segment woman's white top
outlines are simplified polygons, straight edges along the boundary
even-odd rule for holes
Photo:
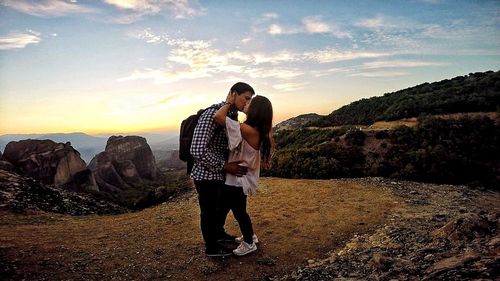
[[[241,186],[245,195],[252,194],[256,192],[258,185],[258,181],[260,174],[260,151],[255,149],[249,145],[247,141],[242,138],[240,127],[240,122],[233,120],[226,116],[226,129],[228,140],[228,144],[230,152],[228,162],[238,161],[239,160],[243,161],[240,165],[248,167],[248,171],[246,175],[240,177],[230,174],[226,174],[226,184],[233,186]]]

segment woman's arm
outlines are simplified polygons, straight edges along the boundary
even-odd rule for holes
[[[254,149],[259,149],[259,133],[257,129],[250,126],[244,123],[240,124],[241,138],[245,139]],[[213,118],[216,123],[222,126],[226,127],[226,122],[227,114],[232,103],[233,105],[236,94],[235,92],[228,94],[225,105],[220,108],[215,114]]]
[[[230,106],[234,103],[235,95],[237,94],[233,93],[229,93],[226,99],[224,106],[223,106],[215,113],[214,117],[214,121],[218,124],[222,126],[225,126],[226,121],[226,117],[228,113]]]
[[[222,126],[225,126],[226,121],[226,117],[230,106],[231,105],[227,103],[224,105],[215,113],[214,118],[215,123],[216,123]]]

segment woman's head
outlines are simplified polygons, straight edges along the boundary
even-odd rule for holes
[[[273,141],[271,131],[272,128],[273,110],[271,102],[266,97],[262,96],[255,96],[251,101],[249,105],[245,108],[245,112],[247,116],[245,123],[257,129],[259,133],[260,138],[260,150],[262,155],[263,161],[266,166],[269,166],[273,150]]]
[[[273,110],[271,102],[266,97],[257,95],[250,102],[245,108],[244,111],[247,116],[247,122],[249,119],[253,123],[264,125],[272,126]]]

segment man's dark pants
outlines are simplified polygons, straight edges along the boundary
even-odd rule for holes
[[[206,248],[210,250],[219,246],[217,240],[224,231],[223,229],[224,221],[221,220],[222,192],[222,188],[224,185],[224,181],[214,180],[194,181],[198,194],[198,198],[200,207],[201,225],[201,229]]]

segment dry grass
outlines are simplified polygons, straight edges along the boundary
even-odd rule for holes
[[[378,121],[374,123],[368,127],[368,130],[390,130],[395,129],[402,126],[413,127],[417,126],[417,118],[404,118],[406,119],[402,119],[393,121]]]
[[[405,118],[393,121],[379,121],[374,123],[367,128],[369,130],[391,130],[401,126],[414,127],[416,126],[418,122],[416,117],[411,118]],[[498,124],[500,124],[500,114],[496,112],[472,112],[468,113],[457,113],[449,114],[431,115],[435,118],[448,119],[474,118],[488,117],[493,120]]]
[[[17,215],[5,212],[0,214],[0,258],[8,264],[17,266],[17,274],[13,278],[41,279],[132,280],[250,280],[287,273],[299,266],[306,265],[308,260],[322,258],[356,233],[360,234],[369,232],[382,223],[391,210],[399,205],[390,193],[375,186],[364,186],[348,181],[324,180],[289,180],[273,178],[262,178],[260,191],[257,195],[249,198],[249,212],[252,218],[255,230],[261,240],[258,251],[244,257],[231,257],[223,260],[204,257],[199,224],[199,211],[195,192],[188,193],[168,203],[138,212],[114,216],[98,216],[76,217],[48,214]],[[226,225],[229,233],[239,233],[239,228],[230,215]]]

